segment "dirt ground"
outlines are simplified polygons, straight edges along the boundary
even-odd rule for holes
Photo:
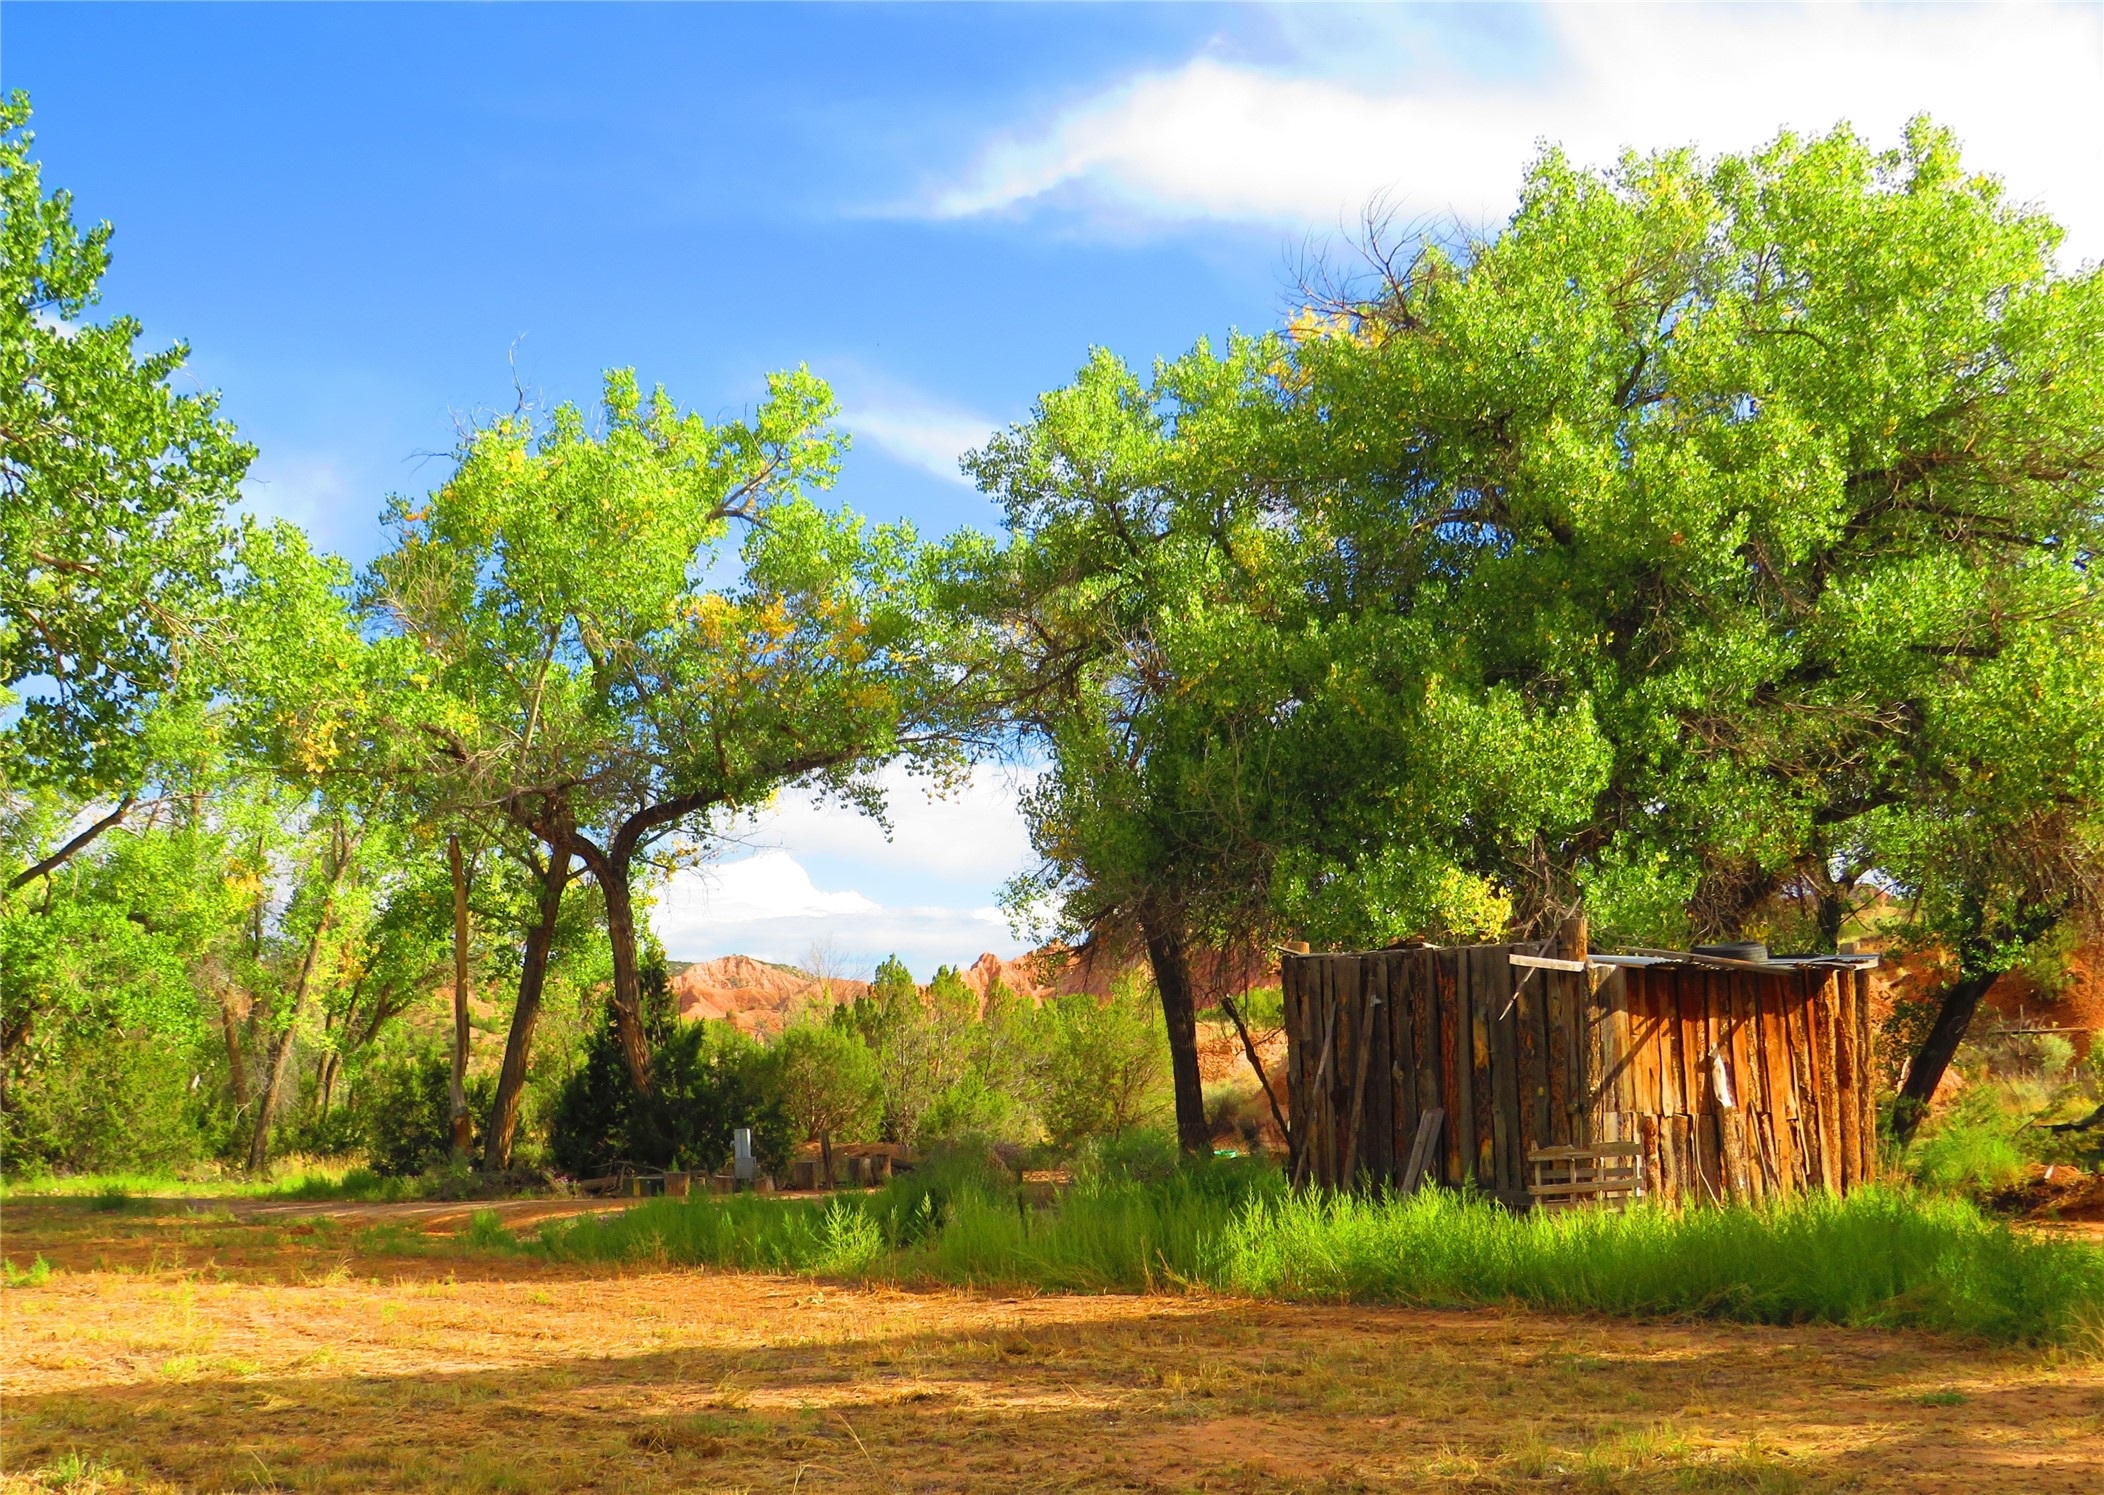
[[[800,1279],[663,1270],[585,1270],[474,1250],[448,1232],[461,1222],[396,1206],[339,1220],[153,1204],[100,1213],[85,1201],[7,1201],[0,1247],[18,1275],[40,1253],[55,1269],[39,1283],[0,1292],[0,1489],[609,1491],[1328,1490],[2097,1491],[2104,1488],[2104,1367],[2095,1362],[1873,1332],[1579,1320],[1516,1312],[1445,1312],[1267,1303],[1201,1296],[1020,1296],[839,1287]]]

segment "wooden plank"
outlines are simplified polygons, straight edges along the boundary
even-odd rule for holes
[[[1533,1149],[1528,1156],[1528,1162],[1551,1162],[1598,1158],[1620,1158],[1624,1159],[1641,1157],[1643,1149],[1639,1142],[1622,1142],[1582,1146],[1555,1145]]]
[[[1486,947],[1473,953],[1485,998],[1490,1040],[1490,1072],[1494,1109],[1494,1165],[1498,1188],[1508,1190],[1524,1187],[1520,1077],[1519,1064],[1520,995],[1513,989],[1522,972],[1513,970],[1503,947]]]
[[[1650,1008],[1652,992],[1644,971],[1624,969],[1615,973],[1614,983],[1621,986],[1627,1021],[1630,1045],[1624,1079],[1621,1108],[1636,1113],[1657,1115],[1659,1110],[1659,1088],[1656,1063],[1656,1026]]]
[[[1478,1186],[1487,1190],[1499,1186],[1495,1156],[1495,1103],[1491,1072],[1490,1020],[1495,1010],[1492,1003],[1502,1006],[1507,994],[1490,986],[1484,964],[1473,950],[1462,951],[1468,995],[1470,1115],[1474,1143],[1470,1163]]]
[[[1760,1005],[1759,1028],[1768,1103],[1769,1124],[1764,1141],[1777,1163],[1777,1193],[1797,1192],[1802,1186],[1802,1173],[1795,1143],[1794,1120],[1795,1105],[1788,1054],[1787,1011],[1789,982],[1770,975],[1756,978],[1756,989]]]
[[[1539,978],[1543,989],[1543,1059],[1546,1090],[1545,1107],[1538,1143],[1567,1143],[1574,1138],[1571,1113],[1571,1059],[1575,1036],[1572,1012],[1574,988],[1585,979],[1552,972]]]
[[[1460,980],[1459,953],[1444,947],[1434,952],[1433,968],[1435,976],[1441,1036],[1442,1099],[1447,1121],[1441,1132],[1445,1140],[1445,1180],[1457,1188],[1466,1177],[1473,1143],[1467,1070],[1468,1021],[1465,1007],[1466,991]]]
[[[1507,958],[1513,966],[1563,972],[1583,973],[1589,969],[1588,961],[1538,956],[1516,951],[1510,951]]]
[[[1840,1092],[1835,1081],[1839,1065],[1835,995],[1838,984],[1835,972],[1820,972],[1808,976],[1812,988],[1810,1013],[1815,1035],[1812,1054],[1818,1100],[1824,1182],[1829,1191],[1839,1194],[1844,1188],[1841,1151]]]
[[[1396,1128],[1394,1107],[1393,1000],[1390,988],[1390,959],[1378,954],[1365,957],[1369,1008],[1368,1032],[1372,1051],[1368,1069],[1365,1128],[1362,1143],[1362,1168],[1369,1181],[1384,1185],[1393,1183]]]
[[[1435,1106],[1428,1109],[1419,1117],[1402,1183],[1402,1192],[1406,1195],[1413,1193],[1424,1183],[1437,1158],[1439,1141],[1445,1114],[1441,1108]]]
[[[1858,970],[1853,976],[1857,997],[1856,1011],[1860,1090],[1857,1097],[1860,1133],[1863,1140],[1863,1165],[1865,1182],[1875,1182],[1880,1171],[1875,1105],[1878,1073],[1874,1043],[1874,1029],[1870,1017],[1873,976],[1869,970]]]
[[[1522,1162],[1531,1150],[1549,1141],[1549,983],[1558,978],[1554,971],[1538,971],[1532,976],[1522,969],[1513,973],[1513,1018],[1519,1067],[1515,1072],[1519,1078],[1519,1154]]]
[[[1670,1153],[1662,1117],[1655,1112],[1638,1112],[1639,1138],[1643,1146],[1647,1176],[1651,1179],[1654,1193],[1661,1201],[1669,1204],[1677,1201],[1677,1174],[1669,1167]]]
[[[1289,1125],[1295,1133],[1301,1130],[1301,1119],[1305,1106],[1305,1085],[1300,1071],[1307,1055],[1307,1041],[1301,1023],[1301,1003],[1300,994],[1302,961],[1298,954],[1282,955],[1280,968],[1282,1017],[1288,1041],[1285,1081],[1285,1105]],[[1289,1137],[1289,1143],[1297,1150],[1298,1138]]]
[[[1639,1109],[1634,1100],[1635,1092],[1629,1069],[1634,1042],[1626,973],[1611,970],[1599,994],[1604,1000],[1602,1007],[1601,1052],[1608,1066],[1604,1073],[1610,1077],[1606,1095],[1609,1125],[1591,1140],[1634,1140],[1636,1132],[1620,1125],[1621,1118],[1632,1115]]]
[[[1851,973],[1841,973],[1830,985],[1834,1001],[1835,1070],[1832,1080],[1839,1134],[1841,1186],[1845,1192],[1862,1184],[1862,1144],[1856,1095],[1858,1084],[1854,980]]]
[[[1662,1117],[1684,1114],[1687,1102],[1683,1092],[1679,972],[1670,970],[1659,970],[1646,973],[1652,977],[1659,1036],[1657,1044],[1660,1090],[1659,1110]]]
[[[1442,1124],[1435,1139],[1443,1146],[1446,1118],[1452,1112],[1445,1110],[1442,1074],[1441,1035],[1434,952],[1420,949],[1409,956],[1409,973],[1415,1028],[1418,1075],[1418,1107],[1420,1117],[1433,1109],[1442,1111]],[[1444,1153],[1436,1146],[1429,1159],[1427,1176],[1435,1180],[1444,1179]]]
[[[1361,1188],[1365,1161],[1365,1134],[1367,1127],[1369,1087],[1376,1068],[1385,1070],[1385,1061],[1376,1066],[1375,1015],[1371,975],[1376,962],[1363,957],[1341,957],[1346,963],[1346,1006],[1351,1015],[1353,1043],[1352,1084],[1344,1104],[1346,1120],[1339,1186],[1351,1189]]]
[[[1325,959],[1328,996],[1337,1026],[1336,1048],[1330,1069],[1326,1100],[1328,1114],[1326,1160],[1331,1187],[1343,1188],[1349,1183],[1344,1174],[1351,1087],[1359,1051],[1349,996],[1351,967],[1346,956],[1332,955]]]
[[[1675,991],[1676,996],[1679,1074],[1678,1078],[1682,1100],[1681,1114],[1695,1116],[1703,1110],[1703,1095],[1708,1083],[1705,1074],[1709,972],[1697,969],[1676,972]],[[1690,1157],[1694,1156],[1691,1130]]]
[[[1411,980],[1411,958],[1407,952],[1396,952],[1389,957],[1389,986],[1393,1006],[1389,1017],[1392,1048],[1395,1127],[1393,1134],[1395,1171],[1398,1181],[1407,1162],[1421,1111],[1418,1095],[1418,1028],[1417,995]]]
[[[1787,1067],[1791,1085],[1790,1132],[1796,1154],[1800,1188],[1817,1189],[1822,1177],[1817,1147],[1816,1099],[1811,1090],[1809,1067],[1810,1037],[1806,1009],[1808,1001],[1802,974],[1788,978],[1784,1014]]]
[[[1731,1083],[1740,1114],[1736,1126],[1739,1163],[1744,1168],[1748,1200],[1757,1203],[1768,1197],[1758,1131],[1750,1121],[1762,1108],[1763,1078],[1758,1060],[1757,1011],[1753,977],[1747,973],[1731,974],[1732,1017],[1729,1053]],[[1728,1150],[1734,1143],[1727,1137]]]

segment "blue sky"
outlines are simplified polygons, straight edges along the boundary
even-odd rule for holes
[[[1923,108],[1959,129],[1974,160],[2068,224],[2070,263],[2104,248],[2104,7],[1865,7],[565,6],[76,6],[9,3],[0,9],[0,84],[31,91],[47,183],[71,188],[82,216],[118,226],[104,309],[139,315],[153,340],[190,340],[193,374],[262,450],[248,498],[358,562],[378,548],[381,499],[434,484],[458,421],[513,403],[513,373],[540,397],[591,399],[602,367],[625,364],[712,415],[747,408],[769,369],[806,362],[837,388],[856,445],[836,496],[864,512],[937,529],[994,523],[993,509],[955,474],[955,456],[1072,372],[1096,343],[1140,361],[1280,317],[1304,256],[1337,248],[1376,194],[1400,213],[1495,224],[1538,140],[1554,139],[1588,161],[1654,143],[1729,149],[1847,118],[1880,141]],[[990,911],[998,884],[1028,856],[1008,776],[989,770],[959,802],[897,799],[897,837],[791,802],[707,878],[685,877],[660,903],[656,923],[676,957],[748,952],[792,960],[818,939],[865,963],[895,947],[919,970],[1022,944]]]

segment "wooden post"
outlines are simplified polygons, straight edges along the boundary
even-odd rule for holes
[[[448,858],[453,890],[454,1032],[450,1087],[451,1127],[455,1158],[466,1159],[472,1146],[472,1124],[465,1092],[465,1074],[469,1052],[468,917],[466,878],[458,834],[448,836]]]

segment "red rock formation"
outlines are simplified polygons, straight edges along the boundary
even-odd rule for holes
[[[780,1030],[798,1008],[829,1002],[836,1005],[851,1002],[868,991],[868,982],[838,979],[823,982],[799,968],[764,962],[742,954],[686,965],[671,976],[669,986],[682,1018],[729,1020],[749,1033],[770,1035]]]

